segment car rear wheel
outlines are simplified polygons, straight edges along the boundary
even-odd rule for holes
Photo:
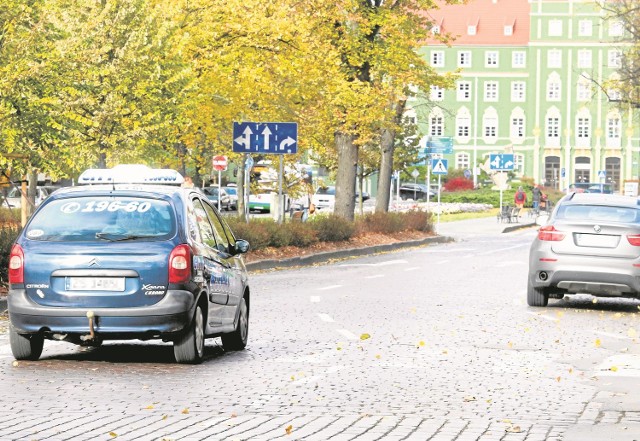
[[[44,338],[43,334],[35,334],[29,335],[19,334],[13,325],[10,325],[10,344],[13,355],[16,360],[37,360],[40,356],[43,350]]]
[[[202,362],[204,351],[204,316],[200,305],[197,305],[193,319],[187,331],[184,335],[174,342],[174,354],[175,358],[178,363],[196,364]]]
[[[239,314],[238,322],[234,331],[228,334],[224,334],[221,336],[223,348],[228,351],[242,350],[246,347],[248,339],[249,319],[249,312],[245,298],[243,298],[239,306],[240,309]]]
[[[545,307],[548,305],[549,295],[543,287],[534,287],[531,281],[529,279],[527,289],[527,301],[529,306],[536,306]]]

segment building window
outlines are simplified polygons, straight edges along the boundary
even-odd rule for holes
[[[442,115],[432,115],[430,119],[430,136],[443,136],[444,130],[444,119]]]
[[[432,34],[437,35],[441,33],[441,29],[439,25],[433,25],[431,29]]]
[[[485,116],[484,119],[483,129],[483,133],[485,138],[496,138],[498,129],[498,122],[497,117],[493,116]]]
[[[619,37],[623,36],[624,32],[624,26],[623,22],[617,20],[612,22],[609,25],[608,33],[610,37]]]
[[[576,120],[576,145],[579,147],[586,147],[590,146],[591,123],[589,116],[578,116]]]
[[[549,156],[545,158],[545,180],[544,185],[555,189],[559,189],[560,173],[560,157],[556,156]]]
[[[608,51],[608,67],[613,68],[620,68],[621,66],[622,55],[620,50],[614,49]]]
[[[551,36],[558,36],[556,37],[562,36],[563,30],[563,24],[561,20],[557,19],[553,19],[549,21],[548,30],[548,35]]]
[[[547,101],[560,101],[561,93],[561,85],[559,80],[555,79],[550,79],[547,83]]]
[[[467,51],[462,51],[458,52],[458,67],[471,67],[472,65],[472,59],[471,52]]]
[[[457,84],[457,100],[460,101],[470,101],[471,99],[471,83],[468,81],[459,81]]]
[[[526,83],[523,81],[512,81],[511,84],[511,102],[525,102],[525,89]]]
[[[467,111],[457,114],[456,121],[456,136],[460,142],[465,142],[469,140],[470,134],[471,119]]]
[[[498,67],[498,52],[494,51],[487,51],[485,54],[485,67]]]
[[[431,65],[434,67],[444,67],[444,52],[442,51],[433,51],[431,54]]]
[[[431,85],[430,88],[430,99],[433,101],[442,101],[444,98],[444,88],[443,88],[439,86]]]
[[[546,144],[551,147],[560,147],[560,118],[556,116],[552,116],[546,118]]]
[[[560,50],[556,49],[552,49],[547,52],[547,67],[550,68],[560,68],[562,65],[562,54]]]
[[[591,68],[592,66],[592,52],[593,51],[584,49],[578,51],[578,67],[581,68]]]
[[[520,154],[514,154],[514,173],[519,176],[525,175],[524,174],[524,155]]]
[[[593,22],[590,20],[580,20],[578,23],[578,35],[581,36],[592,36],[593,28]]]
[[[457,153],[455,159],[455,164],[456,169],[468,169],[470,166],[470,156],[468,153],[462,152],[461,153]]]
[[[526,53],[523,51],[514,51],[512,54],[512,67],[515,68],[522,68],[526,67]]]
[[[513,25],[504,25],[504,36],[512,36],[513,34]]]
[[[511,139],[518,140],[522,140],[525,135],[525,123],[523,117],[512,117],[511,121],[511,125],[510,132]]]
[[[578,81],[577,88],[577,100],[582,102],[591,100],[592,95],[591,82],[586,79],[582,78]]]
[[[476,35],[477,29],[476,30],[476,25],[468,25],[467,28],[467,34],[471,36],[472,36]]]
[[[611,88],[607,90],[607,95],[610,102],[615,101],[620,101],[622,98],[622,94],[620,90],[615,88]]]
[[[620,148],[621,144],[621,121],[618,115],[608,117],[607,122],[607,135],[606,146],[611,147]]]
[[[485,88],[484,93],[484,98],[486,102],[494,102],[498,101],[498,82],[494,81],[488,81],[484,84]]]

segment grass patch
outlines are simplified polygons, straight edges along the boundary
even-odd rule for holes
[[[496,217],[499,211],[499,208],[494,208],[485,211],[477,212],[470,212],[450,213],[440,214],[440,222],[447,222],[464,220],[471,219],[490,217]],[[433,215],[433,219],[435,220],[437,215]]]

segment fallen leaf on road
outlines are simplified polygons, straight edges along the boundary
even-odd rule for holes
[[[617,370],[619,369],[615,366],[613,366],[608,370],[615,372],[619,371]]]
[[[150,406],[145,407],[145,410],[150,410],[154,409],[154,406],[152,405],[148,405]]]
[[[476,401],[476,397],[472,396],[467,396],[465,397],[464,398],[464,402],[469,402]]]
[[[601,345],[601,341],[600,339],[596,339],[595,342],[595,347],[600,347]]]
[[[163,415],[162,420],[167,420],[168,419],[168,415],[164,414],[166,415]]]
[[[189,410],[190,409],[186,408],[182,410],[181,413],[184,414],[189,414]]]
[[[362,335],[361,333],[360,340],[366,340],[370,338],[371,337],[370,334],[364,333]]]
[[[506,432],[513,433],[521,433],[522,431],[521,427],[520,426],[516,426],[512,425],[505,429]]]
[[[418,344],[418,346],[422,347],[425,346],[426,343],[424,341],[420,341]]]
[[[509,348],[513,348],[513,344],[510,340],[507,345]]]
[[[378,359],[382,358],[381,357],[381,355],[380,354],[376,354],[375,358]]]
[[[285,430],[287,435],[290,435],[293,429],[293,427],[294,426],[290,425],[285,428]]]
[[[561,381],[561,377],[559,375],[556,379],[557,382],[560,382]]]
[[[109,435],[113,438],[117,437],[118,436],[117,433],[113,432],[109,432]]]
[[[11,364],[15,367],[18,367],[19,366],[19,362],[17,361],[15,361]]]
[[[637,337],[637,333],[635,329],[634,328],[630,328],[627,333],[630,338],[635,338]]]

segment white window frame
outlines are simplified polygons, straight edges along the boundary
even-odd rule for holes
[[[488,68],[498,68],[499,66],[499,52],[497,51],[486,51],[485,54],[485,67]]]
[[[608,60],[608,67],[611,68],[619,68],[621,67],[622,59],[622,53],[620,50],[616,49],[610,49],[608,52],[607,56]]]
[[[525,120],[524,116],[512,116],[510,122],[510,137],[512,140],[519,141],[523,140],[525,137]]]
[[[499,83],[496,81],[484,81],[484,102],[497,102],[499,98],[498,87],[499,89]]]
[[[579,51],[578,49],[578,54],[577,67],[580,68],[591,68],[592,66],[592,62],[593,52],[589,49],[580,49]]]
[[[515,68],[525,68],[526,66],[526,52],[524,51],[514,51],[512,54],[512,67]]]
[[[483,119],[483,137],[485,140],[494,141],[497,139],[498,133],[498,118],[495,116],[485,116]]]
[[[514,154],[514,173],[518,176],[523,176],[524,174],[524,156],[525,155],[517,153],[519,154]]]
[[[456,95],[457,101],[463,102],[467,102],[471,101],[471,81],[458,81],[457,84]]]
[[[513,25],[504,25],[503,32],[504,36],[512,36],[513,34]]]
[[[551,49],[547,51],[547,68],[561,68],[562,66],[562,51],[558,49]]]
[[[551,19],[548,23],[548,36],[557,37],[561,37],[563,33],[563,24],[562,20],[558,19]]]
[[[431,85],[430,88],[430,100],[433,101],[443,101],[444,99],[444,88],[441,87],[436,85]]]
[[[593,32],[593,21],[589,19],[582,19],[584,20],[579,20],[578,25],[578,36],[582,36],[587,37],[592,36]]]
[[[592,97],[592,93],[591,82],[583,78],[580,78],[577,84],[576,93],[577,93],[576,97],[577,101],[581,102],[590,101]]]
[[[432,34],[437,35],[441,33],[441,30],[440,25],[434,24],[431,29]]]
[[[624,24],[622,21],[618,20],[614,20],[609,23],[608,34],[608,36],[613,37],[622,37],[624,34]]]
[[[576,116],[576,146],[582,148],[586,147],[590,147],[591,137],[591,117],[585,114],[580,114]]]
[[[606,147],[613,148],[621,148],[621,141],[622,123],[621,119],[619,115],[610,115],[607,117],[606,138]]]
[[[560,141],[561,117],[557,115],[553,115],[545,117],[545,134],[546,144],[550,147],[560,147]]]
[[[475,36],[477,33],[477,26],[475,25],[468,25],[467,28],[467,35],[471,36]]]
[[[431,66],[434,67],[444,67],[445,63],[445,56],[444,51],[432,51],[431,54]]]
[[[469,153],[465,152],[458,152],[455,156],[455,168],[458,169],[469,169],[470,167],[471,160],[471,156]]]
[[[472,65],[472,53],[469,51],[459,51],[458,54],[458,67],[464,68],[465,67],[471,67]]]
[[[526,81],[511,81],[511,102],[525,102],[526,98]]]
[[[471,134],[471,116],[466,112],[461,112],[456,117],[456,131],[455,133],[457,142],[468,142],[470,138]]]
[[[561,100],[561,84],[559,80],[555,79],[549,79],[547,82],[547,101],[556,102]]]
[[[429,121],[430,121],[429,134],[432,136],[443,136],[444,132],[444,117],[440,112],[435,114],[431,114]]]

